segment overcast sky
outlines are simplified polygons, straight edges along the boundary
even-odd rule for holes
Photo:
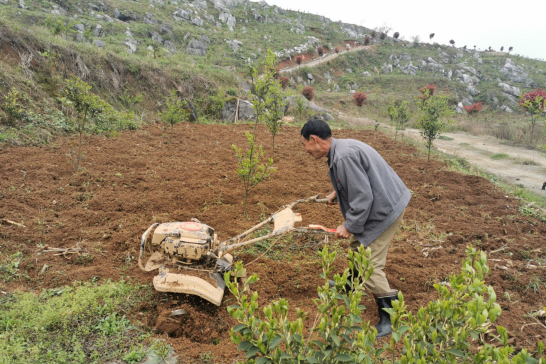
[[[445,1],[418,1],[398,0],[376,1],[343,0],[327,1],[305,0],[265,0],[268,4],[291,10],[298,10],[326,16],[334,21],[341,21],[373,28],[381,26],[385,24],[391,26],[393,30],[389,35],[397,31],[407,40],[418,35],[422,41],[429,41],[429,33],[435,33],[434,41],[447,45],[450,39],[454,39],[458,47],[466,46],[471,49],[474,45],[483,50],[490,46],[498,52],[503,45],[506,51],[510,46],[514,46],[514,52],[531,58],[546,59],[546,3],[538,0],[512,1],[473,0]]]

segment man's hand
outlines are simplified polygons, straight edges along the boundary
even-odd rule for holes
[[[341,225],[337,227],[337,230],[335,234],[334,239],[342,238],[346,239],[350,238],[352,233],[347,230],[344,226],[345,225]]]
[[[333,192],[327,196],[329,206],[330,205],[334,205],[338,203],[334,201],[337,197],[337,194],[335,191]]]

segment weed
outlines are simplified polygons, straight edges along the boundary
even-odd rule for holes
[[[153,345],[154,350],[161,358],[166,359],[168,356],[171,349],[171,346],[167,343],[163,341],[159,340],[157,340]]]
[[[16,252],[18,253],[13,254],[6,259],[0,260],[0,273],[2,273],[1,277],[3,281],[8,282],[13,280],[17,278],[26,277],[27,276],[19,272],[19,267],[23,254],[20,252]]]
[[[200,359],[202,363],[209,363],[211,362],[213,358],[212,356],[212,352],[208,351],[210,352],[206,352],[202,354],[201,353]]]
[[[508,154],[504,153],[497,153],[493,155],[492,154],[491,159],[496,160],[510,159],[509,158],[511,157]]]
[[[76,262],[76,264],[82,265],[86,266],[92,263],[94,259],[94,256],[87,254],[83,254],[77,257]]]
[[[144,349],[142,345],[139,346],[135,348],[131,348],[129,352],[123,357],[123,361],[124,361],[129,364],[136,364],[141,362],[147,355],[148,351]]]
[[[454,140],[454,138],[443,135],[441,135],[437,138],[439,139],[449,141]]]
[[[151,289],[120,282],[107,282],[101,285],[86,283],[62,287],[52,290],[45,290],[39,295],[30,292],[15,294],[13,300],[1,302],[0,320],[0,363],[75,363],[108,362],[128,355],[147,340],[149,335],[136,330],[132,330],[129,321],[117,312],[128,311],[142,302],[150,300]],[[127,357],[136,359],[136,353]]]
[[[130,327],[130,323],[125,316],[120,317],[117,312],[112,313],[112,314],[107,316],[99,321],[95,327],[96,330],[101,334],[105,336],[110,336],[118,332],[122,332],[126,329]]]
[[[535,294],[538,294],[540,290],[541,285],[542,286],[546,287],[546,283],[545,283],[543,278],[536,276],[535,276],[531,278],[524,292],[525,292],[530,289],[532,289]]]

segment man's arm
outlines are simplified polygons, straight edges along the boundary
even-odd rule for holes
[[[346,213],[346,219],[344,226],[349,232],[358,234],[363,232],[365,223],[368,219],[373,201],[373,196],[367,174],[360,163],[353,158],[347,157],[340,160],[336,164],[337,177],[348,198],[349,207]]]

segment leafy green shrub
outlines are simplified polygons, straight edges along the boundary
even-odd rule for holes
[[[445,121],[445,119],[451,117],[453,115],[453,111],[446,96],[433,96],[433,94],[435,87],[431,85],[427,85],[421,89],[422,96],[417,97],[417,105],[419,111],[416,124],[428,150],[428,157],[425,172],[425,185],[428,172],[428,167],[430,160],[431,148],[435,139],[440,135],[449,121]]]
[[[187,111],[187,102],[184,100],[180,100],[175,89],[173,89],[170,96],[166,98],[165,103],[165,111],[158,113],[165,126],[171,125],[171,132],[174,128],[174,125],[181,122],[189,120],[189,114]]]
[[[397,138],[397,134],[399,130],[401,131],[405,130],[405,127],[411,118],[412,114],[409,108],[409,101],[401,101],[395,100],[388,105],[387,110],[389,117],[395,124],[396,131],[395,134],[395,141]]]
[[[514,348],[508,345],[507,330],[497,325],[499,347],[484,342],[477,350],[472,348],[470,340],[479,341],[501,314],[501,308],[496,302],[496,295],[492,287],[485,285],[484,280],[489,272],[486,254],[469,246],[466,251],[467,257],[463,262],[461,274],[449,276],[449,282],[434,285],[439,298],[418,310],[417,314],[407,313],[403,296],[400,291],[398,301],[393,301],[393,308],[388,310],[393,328],[392,338],[380,348],[375,348],[376,329],[367,322],[362,322],[360,316],[364,307],[359,304],[365,289],[363,285],[373,272],[370,249],[359,248],[359,253],[349,252],[349,267],[342,275],[334,274],[335,287],[329,288],[328,280],[336,254],[331,253],[325,248],[320,252],[322,271],[321,277],[325,279],[325,285],[318,287],[318,299],[314,299],[319,311],[306,338],[303,332],[303,322],[308,314],[297,308],[297,319],[289,321],[288,317],[289,305],[284,298],[263,308],[263,316],[259,312],[257,291],[249,298],[249,286],[259,280],[257,274],[251,275],[241,287],[237,279],[247,275],[242,262],[238,262],[232,272],[227,272],[224,277],[228,287],[237,300],[237,304],[228,307],[228,312],[240,323],[231,330],[231,339],[245,354],[248,363],[264,364],[269,363],[419,363],[487,363],[495,361],[499,363],[521,363],[546,364],[543,354],[544,345],[539,341],[536,360],[525,349],[514,356]],[[347,281],[349,270],[355,268],[364,278],[361,282],[350,281],[355,289],[347,294],[341,292]],[[398,343],[402,343],[403,351],[398,350]],[[232,276],[236,281],[230,282]]]
[[[12,127],[17,125],[17,121],[21,119],[24,114],[24,110],[19,102],[19,92],[13,87],[7,94],[3,96],[4,100],[0,107],[6,114],[3,123],[8,126],[12,126]]]

